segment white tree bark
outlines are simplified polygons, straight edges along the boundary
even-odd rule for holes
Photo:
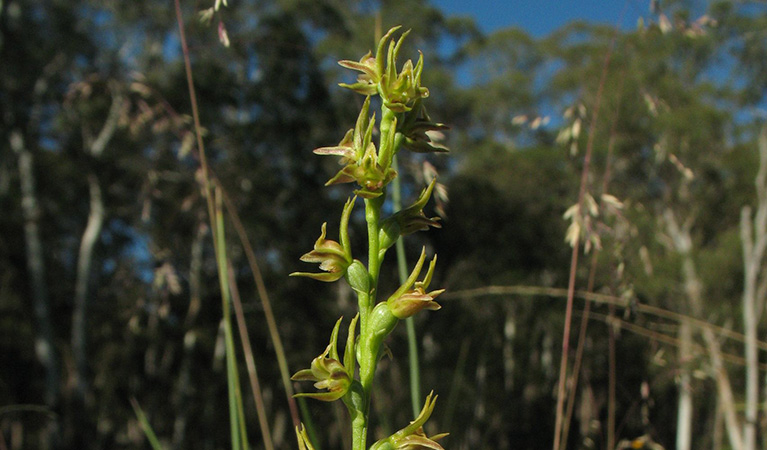
[[[44,398],[47,405],[54,406],[59,398],[59,365],[54,343],[54,337],[46,279],[46,273],[43,252],[43,246],[39,228],[40,210],[36,190],[36,180],[34,172],[34,158],[32,152],[27,148],[21,131],[13,130],[10,134],[10,146],[18,157],[18,166],[21,191],[21,203],[24,221],[24,229],[26,249],[27,267],[32,295],[33,308],[39,331],[35,339],[35,351],[38,360],[45,370],[45,387]]]
[[[688,220],[680,227],[677,222],[674,213],[669,209],[665,209],[663,216],[668,234],[672,240],[675,248],[682,258],[682,272],[684,280],[684,288],[688,303],[690,313],[696,318],[703,318],[704,311],[701,285],[691,253],[692,243],[690,232],[692,221]],[[723,413],[729,441],[733,450],[744,450],[740,424],[737,417],[734,398],[730,381],[722,360],[721,351],[715,333],[709,328],[702,328],[701,332],[708,351],[711,364]]]
[[[75,286],[74,305],[72,316],[72,329],[71,344],[75,364],[74,369],[74,384],[77,396],[84,402],[88,400],[89,386],[88,380],[87,321],[87,315],[89,303],[89,288],[91,276],[94,249],[102,230],[105,217],[105,209],[101,190],[97,176],[91,171],[87,176],[90,202],[89,213],[86,226],[82,236],[79,248]],[[115,94],[110,110],[98,136],[89,143],[87,150],[90,155],[97,159],[101,156],[114,135],[117,128],[124,98],[119,94]]]
[[[742,207],[740,227],[743,250],[744,276],[744,286],[742,298],[742,310],[744,327],[746,372],[745,417],[743,428],[744,450],[756,450],[758,401],[759,397],[758,384],[758,360],[757,337],[759,318],[761,311],[757,311],[757,305],[764,300],[761,284],[765,283],[764,279],[760,280],[764,256],[767,245],[767,126],[763,126],[758,140],[759,158],[759,168],[755,182],[758,203],[756,212],[753,218],[751,208],[747,206]]]
[[[88,294],[94,247],[102,230],[105,216],[103,198],[97,177],[92,173],[87,176],[88,180],[90,203],[90,211],[86,227],[81,240],[78,257],[77,273],[73,314],[72,321],[72,348],[75,364],[75,387],[77,394],[81,399],[85,399],[88,391],[87,372],[88,363],[87,344],[87,322]]]
[[[692,357],[692,332],[690,323],[685,321],[680,324],[679,335],[680,345],[679,349],[680,373],[678,384],[679,393],[678,400],[677,422],[676,445],[676,450],[691,450],[693,411],[693,400],[690,370],[686,367]]]

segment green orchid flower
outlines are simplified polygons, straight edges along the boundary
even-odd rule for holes
[[[370,97],[367,97],[359,114],[355,128],[348,131],[340,143],[336,146],[319,148],[314,150],[314,154],[342,156],[340,162],[344,167],[326,183],[326,186],[343,183],[357,182],[361,188],[355,191],[356,195],[368,199],[378,197],[383,194],[383,188],[397,176],[396,171],[389,167],[390,163],[382,166],[379,161],[379,156],[372,138],[373,129],[375,124],[375,115],[369,116]]]
[[[290,276],[302,276],[325,282],[333,282],[345,276],[347,268],[352,264],[351,246],[350,248],[348,233],[348,224],[352,208],[354,203],[354,199],[349,199],[345,205],[341,220],[340,229],[340,237],[341,243],[331,240],[326,239],[326,233],[327,223],[323,223],[320,236],[315,243],[313,250],[301,256],[300,260],[305,262],[320,263],[320,268],[325,273],[295,272],[291,273]]]
[[[327,390],[326,392],[306,393],[295,394],[294,397],[307,397],[325,401],[333,401],[343,397],[350,389],[354,380],[354,373],[356,366],[354,351],[355,347],[355,334],[358,315],[350,323],[347,341],[342,364],[340,361],[337,346],[339,328],[343,318],[339,318],[335,325],[331,335],[330,342],[325,351],[313,360],[309,369],[304,369],[297,372],[290,378],[295,381],[314,381],[314,388]]]
[[[430,198],[436,183],[436,179],[433,179],[427,188],[421,192],[418,198],[413,204],[382,221],[379,236],[381,248],[380,250],[382,258],[384,252],[394,244],[400,236],[405,236],[418,231],[428,230],[429,227],[440,228],[439,217],[433,217],[429,218],[423,213],[423,209]]]
[[[378,441],[370,447],[370,450],[445,450],[437,441],[448,435],[447,432],[429,437],[423,432],[423,426],[433,412],[437,397],[431,392],[427,397],[424,406],[416,419],[407,426],[387,438]]]
[[[423,249],[419,259],[410,275],[404,284],[387,300],[387,304],[392,314],[399,319],[404,319],[412,316],[423,309],[434,310],[439,310],[442,306],[433,300],[439,295],[445,291],[444,289],[426,292],[432,278],[436,263],[436,254],[430,263],[427,273],[422,281],[416,281],[417,277],[420,273],[425,261],[425,249]]]

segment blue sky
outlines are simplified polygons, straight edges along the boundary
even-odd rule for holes
[[[571,21],[579,19],[613,26],[618,25],[623,29],[630,29],[636,26],[637,18],[648,15],[650,0],[432,0],[433,4],[441,9],[448,15],[472,16],[484,32],[490,32],[502,28],[513,26],[521,27],[534,36],[542,37]]]

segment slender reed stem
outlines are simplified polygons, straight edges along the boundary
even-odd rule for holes
[[[571,383],[571,390],[568,399],[566,417],[564,424],[562,443],[562,450],[565,448],[574,406],[585,343],[586,333],[588,326],[591,303],[586,302],[581,323]],[[614,449],[614,424],[615,414],[614,389],[615,385],[614,358],[614,334],[612,326],[609,326],[610,346],[609,360],[611,369],[609,383],[610,388],[608,404],[608,430],[607,449]],[[614,149],[618,115],[620,110],[620,102],[618,102],[613,115],[602,183],[602,193],[606,195],[610,181],[612,156]],[[590,293],[594,291],[595,278],[600,250],[595,248],[592,255],[586,292]],[[624,78],[622,75],[617,92],[621,93]],[[610,304],[608,307],[612,316],[614,310],[614,305]]]
[[[163,448],[142,408],[135,398],[131,398],[130,401],[135,414],[149,443],[153,450],[163,450]],[[3,444],[2,444],[5,449],[4,442]]]
[[[563,434],[561,446],[562,450],[565,448],[569,432],[571,420],[575,402],[576,394],[579,378],[588,325],[591,302],[586,302],[583,313],[579,333],[578,342],[572,376],[570,382],[570,394],[568,397],[565,419],[563,425]],[[587,292],[592,292],[594,284],[598,255],[596,250],[592,256]]]
[[[221,290],[226,342],[227,376],[229,398],[230,430],[233,450],[249,449],[243,405],[229,308],[231,298],[229,289],[224,227],[222,194],[220,189],[216,190],[215,204],[211,190],[210,173],[201,132],[201,127],[192,71],[190,55],[186,39],[183,19],[179,0],[174,0],[175,9],[183,55],[188,88],[201,167],[203,183],[202,188],[207,205],[218,269],[219,281]],[[266,421],[265,417],[259,419]],[[254,392],[256,396],[261,395]]]
[[[223,321],[225,334],[226,360],[228,389],[230,424],[230,431],[233,450],[247,448],[247,435],[240,429],[241,419],[241,406],[239,381],[231,320],[230,304],[231,300],[228,281],[226,248],[221,195],[219,190],[215,190],[215,215],[216,233],[213,237],[216,241],[216,257],[222,301]]]
[[[174,0],[175,12],[177,20],[186,74],[188,89],[191,105],[200,163],[204,182],[203,189],[207,202],[208,210],[214,236],[215,236],[214,206],[212,198],[210,194],[209,171],[202,134],[196,95],[193,78],[190,55],[187,42],[185,35],[185,29],[180,4],[180,0]]]
[[[578,261],[579,245],[579,239],[577,236],[573,243],[573,248],[570,266],[571,267],[568,285],[566,310],[562,346],[562,355],[560,361],[559,378],[557,395],[556,418],[555,425],[554,450],[560,450],[560,443],[562,431],[563,411],[566,385],[567,369],[567,364],[569,349],[569,339],[572,316],[573,299],[575,288],[575,274]]]
[[[300,423],[298,408],[293,397],[293,389],[288,368],[286,354],[281,339],[266,287],[252,246],[237,211],[223,187],[217,182],[221,190],[225,206],[242,245],[251,270],[252,275],[255,281],[257,290],[264,312],[270,336],[275,352],[294,427],[298,427]],[[311,436],[312,430],[307,426],[307,431]],[[246,350],[246,356],[250,350]]]
[[[408,342],[408,348],[411,404],[414,416],[418,416],[422,403],[420,389],[420,374],[418,344],[416,330],[413,316],[406,319],[406,326]],[[404,246],[404,240],[401,236],[395,244],[396,249],[398,273],[400,284],[405,283],[408,275],[406,257]],[[400,176],[392,181],[392,198],[393,208],[396,212],[402,209]],[[399,173],[398,160],[396,154],[393,159],[392,166]]]
[[[265,449],[270,450],[274,449],[268,421],[266,417],[266,411],[261,391],[255,360],[250,343],[249,335],[245,321],[241,300],[234,275],[234,271],[230,260],[227,261],[228,273],[228,279],[239,332],[242,344],[250,382],[255,404],[258,412],[259,425],[262,433]]]
[[[448,292],[439,297],[443,300],[456,299],[469,299],[483,296],[496,295],[513,295],[567,297],[567,290],[562,288],[554,288],[535,286],[486,286],[486,287]],[[700,329],[709,329],[720,337],[743,343],[746,339],[743,334],[690,316],[638,302],[633,302],[629,305],[634,311],[672,320],[679,323],[686,322]],[[612,305],[624,308],[629,308],[626,299],[613,295],[601,294],[579,290],[574,293],[575,297],[601,304]],[[767,351],[767,341],[757,341],[757,347],[763,351]]]
[[[553,449],[559,450],[562,432],[563,412],[566,383],[572,310],[573,299],[575,290],[575,284],[576,272],[580,250],[579,234],[574,240],[571,258],[568,286],[568,293],[563,333],[562,350],[557,396],[555,431]],[[578,200],[579,210],[583,211],[584,200],[587,190],[590,167],[597,122],[608,69],[616,38],[613,38],[604,59],[602,70],[594,104],[581,176]]]
[[[608,363],[609,367],[608,380],[608,407],[607,430],[607,440],[608,448],[615,448],[616,394],[616,341],[615,330],[613,326],[613,322],[615,311],[615,305],[609,305],[608,338]],[[605,165],[605,173],[603,179],[602,193],[607,193],[608,186],[611,179],[612,159],[614,151],[618,118],[620,110],[620,102],[616,105],[608,145],[608,150]],[[622,93],[623,85],[625,78],[625,71],[621,75],[617,92]]]
[[[417,417],[419,413],[421,404],[420,381],[419,353],[414,318],[410,317],[405,320],[408,340],[409,371],[410,377],[411,404],[414,416]]]
[[[608,406],[607,429],[607,436],[608,448],[615,448],[615,433],[616,411],[616,347],[615,330],[613,325],[614,321],[614,307],[611,304],[607,322],[609,336],[608,345],[608,363],[609,367],[608,380]]]

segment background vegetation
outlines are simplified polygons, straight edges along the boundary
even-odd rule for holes
[[[582,251],[573,278],[576,290],[569,360],[573,417],[563,441],[571,448],[617,448],[639,438],[648,447],[753,449],[767,446],[764,363],[767,223],[767,10],[757,2],[652,2],[653,20],[629,31],[575,22],[540,40],[512,28],[484,35],[470,19],[447,17],[427,1],[260,0],[232,2],[203,24],[197,14],[214,4],[186,2],[183,10],[211,170],[222,184],[255,249],[292,372],[321,351],[336,317],[353,310],[351,292],[286,275],[302,268],[298,257],[312,247],[319,226],[348,194],[343,188],[321,188],[338,167],[310,150],[336,143],[356,117],[362,99],[335,86],[349,78],[334,61],[358,57],[374,46],[376,23],[413,28],[404,55],[424,51],[432,117],[451,126],[445,138],[451,155],[400,160],[406,203],[436,171],[447,190],[430,206],[443,216],[443,229],[406,238],[411,261],[422,244],[440,253],[434,284],[447,288],[440,313],[416,316],[423,382],[441,395],[430,426],[452,433],[442,444],[452,449],[552,449],[571,257],[569,243]],[[226,449],[229,439],[221,303],[175,16],[170,3],[151,1],[4,0],[0,5],[0,373],[0,448],[139,448],[149,446],[130,403],[136,399],[167,448]],[[229,250],[244,305],[275,448],[295,448],[291,420],[263,310],[240,242],[232,231]],[[373,438],[387,435],[412,419],[403,326],[388,343],[395,359],[385,360],[374,408]],[[306,403],[324,448],[348,448],[344,408]],[[245,397],[252,444],[261,446],[252,401]],[[362,242],[363,217],[352,217],[352,241]],[[396,286],[396,272],[382,274],[383,285]]]

